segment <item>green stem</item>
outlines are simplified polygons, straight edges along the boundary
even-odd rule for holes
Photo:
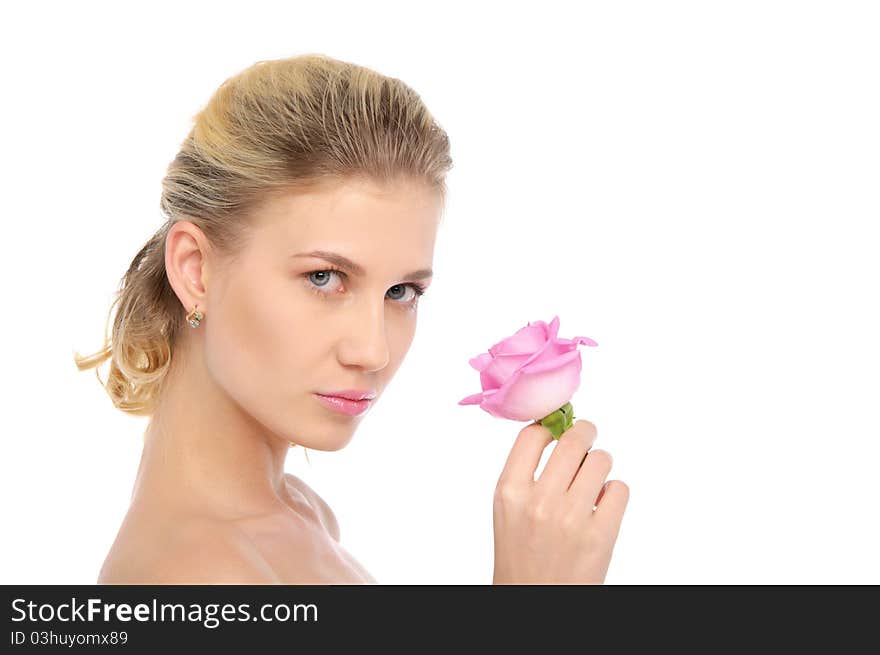
[[[573,408],[570,401],[560,408],[546,416],[536,421],[548,428],[551,432],[554,439],[558,440],[564,432],[573,426],[574,421]]]

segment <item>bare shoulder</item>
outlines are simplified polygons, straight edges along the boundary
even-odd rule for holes
[[[319,516],[323,525],[336,542],[340,540],[340,530],[338,522],[330,506],[304,481],[289,473],[285,473],[285,477],[291,485],[302,493]]]
[[[233,526],[214,521],[192,521],[181,527],[153,563],[151,567],[151,581],[146,584],[276,584],[280,582],[273,570],[244,535]]]

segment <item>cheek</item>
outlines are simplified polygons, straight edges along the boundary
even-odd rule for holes
[[[303,347],[305,340],[297,333],[301,328],[292,300],[294,294],[288,292],[286,298],[280,282],[255,268],[252,275],[239,275],[221,290],[208,319],[205,341],[207,364],[216,381],[233,397],[243,404],[262,400],[293,391],[292,386],[302,379],[298,369],[298,349]]]
[[[388,365],[380,374],[387,380],[393,377],[405,359],[410,349],[416,333],[416,319],[410,321],[403,321],[400,326],[395,326],[389,334],[389,361]]]

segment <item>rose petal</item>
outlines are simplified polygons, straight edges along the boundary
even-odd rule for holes
[[[546,342],[537,350],[532,353],[529,358],[525,361],[524,366],[527,366],[533,362],[543,358],[549,350],[550,356],[555,356],[557,352],[554,341],[552,340]]]
[[[546,331],[542,325],[530,324],[518,330],[515,334],[500,341],[492,346],[489,350],[490,354],[497,356],[503,354],[521,354],[532,353],[543,345],[547,341]]]
[[[531,356],[527,354],[523,355],[515,354],[506,355],[502,354],[495,357],[483,371],[482,369],[480,378],[483,389],[497,389],[517,370],[523,367],[529,360]]]
[[[487,399],[481,406],[485,409],[488,404],[497,414],[516,420],[538,420],[570,401],[572,396],[579,386],[582,367],[579,350],[564,355],[565,361],[561,363],[561,367],[540,365],[533,370],[527,368],[521,370],[493,396],[491,400]]]
[[[481,371],[489,365],[493,359],[490,353],[483,353],[469,360],[469,364],[478,371]]]
[[[466,397],[459,404],[479,404],[481,408],[494,416],[523,421],[543,418],[568,402],[580,383],[581,361],[578,345],[597,346],[597,342],[587,337],[577,336],[570,339],[558,337],[560,321],[557,314],[548,324],[542,321],[530,322],[512,335],[494,344],[487,352],[470,359],[471,366],[479,371],[483,392]]]
[[[524,367],[524,370],[529,373],[540,373],[549,370],[560,369],[572,360],[580,358],[580,351],[573,350],[564,353],[556,357],[542,361],[537,361]]]

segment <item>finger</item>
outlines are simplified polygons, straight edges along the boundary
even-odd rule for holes
[[[600,491],[598,496],[595,501],[592,509],[595,510],[599,504],[600,504],[609,484],[606,482],[602,487]]]
[[[508,456],[499,481],[512,482],[533,482],[535,472],[542,456],[545,447],[553,440],[553,436],[549,429],[539,423],[532,423],[523,428],[519,433]]]
[[[605,534],[609,536],[612,541],[616,540],[629,497],[629,487],[621,480],[610,480],[606,485],[601,501],[597,501],[597,508],[593,514],[593,518],[604,530]]]
[[[602,449],[595,449],[588,452],[568,490],[568,495],[577,501],[588,502],[591,510],[602,488],[606,478],[611,469],[613,461],[610,453]]]
[[[569,487],[596,436],[596,426],[587,420],[581,419],[561,435],[536,484],[548,493],[564,493]]]

